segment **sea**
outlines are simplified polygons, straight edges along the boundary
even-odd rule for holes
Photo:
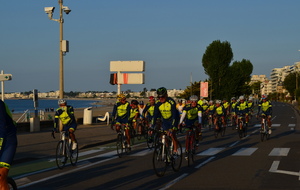
[[[12,112],[13,113],[24,113],[24,111],[29,110],[34,110],[34,103],[32,99],[5,99],[5,101],[4,101]],[[101,107],[101,101],[95,100],[67,100],[67,104],[72,106],[75,108],[81,108],[96,107]],[[38,105],[37,110],[50,111],[51,111],[51,109],[55,111],[58,107],[58,100],[56,99],[39,99],[38,101]]]

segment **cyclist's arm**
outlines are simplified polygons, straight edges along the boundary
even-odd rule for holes
[[[202,124],[202,111],[200,109],[198,112],[198,120],[199,124]]]
[[[7,125],[6,122],[6,112],[4,104],[1,100],[0,102],[0,142],[1,140],[0,144],[1,142],[0,146],[2,147],[2,143],[4,138],[5,138],[6,126]]]
[[[183,112],[180,118],[179,125],[182,124],[183,121],[186,115],[186,111],[184,109]]]

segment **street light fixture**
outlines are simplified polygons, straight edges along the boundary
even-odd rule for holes
[[[55,7],[45,7],[44,10],[48,16],[49,19],[55,21],[59,22],[60,26],[60,46],[59,55],[60,59],[59,80],[59,97],[60,99],[64,98],[64,78],[63,61],[63,57],[65,54],[65,53],[69,51],[69,44],[67,40],[63,40],[63,25],[64,21],[63,16],[63,11],[67,14],[68,14],[72,11],[67,6],[63,6],[63,0],[58,0],[59,5],[60,15],[59,19],[53,19],[53,14]]]

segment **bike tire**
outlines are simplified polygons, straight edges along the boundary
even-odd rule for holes
[[[265,132],[262,132],[261,135],[261,142],[265,141],[264,140],[265,134],[266,136]]]
[[[13,178],[9,177],[7,179],[7,184],[8,182],[9,189],[16,190],[17,190],[17,186],[16,183]]]
[[[65,166],[66,163],[68,158],[66,154],[63,151],[63,147],[64,143],[61,139],[61,141],[59,141],[56,149],[56,163],[58,168],[61,169]],[[67,148],[65,147],[64,147],[65,149]]]
[[[120,159],[122,157],[123,153],[123,135],[122,134],[118,134],[117,137],[116,147],[117,149],[117,154],[119,157]]]
[[[221,136],[224,137],[225,136],[226,126],[222,127],[221,128]]]
[[[155,144],[155,143],[154,134],[155,136],[154,132],[154,130],[152,134],[152,135],[147,134],[147,138],[146,139],[147,143],[147,147],[150,149],[151,149],[156,146],[154,146]]]
[[[142,124],[138,124],[137,129],[138,131],[140,127],[141,128],[140,135],[139,132],[136,134],[138,135],[136,135],[138,140],[141,140],[143,132],[142,134],[143,130],[143,128]]]
[[[177,153],[176,157],[172,156],[172,167],[173,171],[178,172],[180,170],[182,162],[182,147],[179,141],[177,141],[178,148],[177,149]],[[172,154],[171,152],[170,154]]]
[[[243,130],[243,134],[245,138],[247,136],[248,126],[246,125],[249,125],[248,124],[244,125]]]
[[[154,151],[153,154],[153,160],[152,158],[153,167],[155,174],[159,177],[165,176],[163,175],[165,174],[167,167],[167,161],[168,163],[167,156],[167,151],[166,146],[165,146],[161,143],[156,146]]]
[[[77,164],[78,158],[78,151],[79,153],[78,148],[78,142],[76,141],[77,144],[75,149],[73,150],[72,151],[73,143],[72,141],[69,148],[70,150],[70,159],[71,165],[75,166]]]
[[[135,141],[136,132],[134,128],[132,127],[130,127],[129,132],[130,137],[130,141],[131,145],[134,145]]]

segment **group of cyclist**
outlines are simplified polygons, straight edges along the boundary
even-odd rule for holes
[[[208,121],[210,116],[214,127],[218,129],[217,121],[220,119],[223,127],[227,126],[227,118],[233,118],[231,124],[238,128],[238,115],[244,115],[246,125],[248,125],[249,117],[253,115],[253,98],[249,97],[247,101],[243,95],[238,98],[232,97],[230,103],[226,99],[220,100],[212,100],[208,101],[201,97],[193,95],[187,100],[178,100],[177,105],[175,100],[168,96],[167,90],[165,87],[157,88],[157,101],[154,96],[150,96],[149,100],[146,104],[142,101],[133,100],[129,103],[124,94],[119,94],[118,99],[114,106],[112,114],[113,122],[117,132],[120,132],[120,126],[124,126],[128,148],[130,149],[130,136],[129,132],[130,128],[136,130],[137,124],[138,122],[142,122],[150,128],[160,127],[158,129],[165,131],[172,139],[174,146],[173,154],[177,154],[177,142],[176,133],[181,130],[195,128],[195,134],[196,146],[198,146],[199,142],[202,138],[202,128]],[[268,130],[269,134],[271,134],[272,103],[268,100],[266,95],[262,95],[261,100],[258,104],[258,108],[257,117],[265,115],[267,119],[269,129]],[[136,132],[141,133],[141,129],[138,128]]]

